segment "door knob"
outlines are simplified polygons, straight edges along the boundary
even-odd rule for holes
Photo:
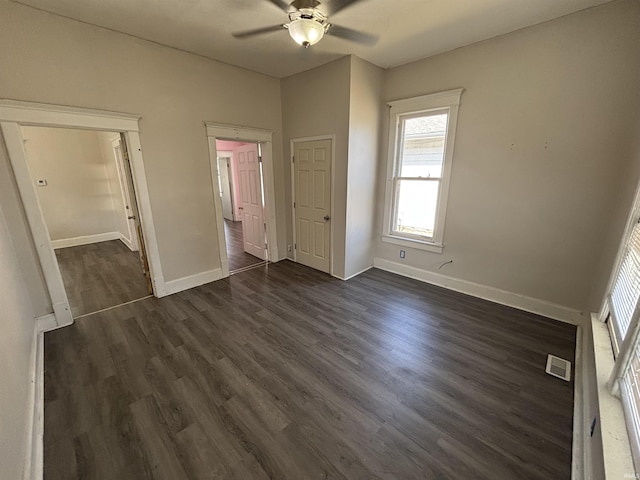
[[[323,217],[325,221],[329,221],[330,220],[330,216],[328,215],[326,215]]]

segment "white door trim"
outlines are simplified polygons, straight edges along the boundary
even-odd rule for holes
[[[124,132],[130,151],[133,179],[140,210],[141,223],[146,243],[153,285],[156,296],[160,297],[165,294],[165,290],[155,228],[152,215],[139,134],[139,115],[91,110],[64,106],[6,100],[0,100],[0,126],[3,134],[18,187],[51,300],[57,326],[61,327],[73,323],[73,319],[57,261],[29,170],[20,125],[60,127],[107,131]]]
[[[247,127],[205,122],[209,148],[210,164],[213,188],[218,240],[222,274],[222,278],[229,276],[229,265],[226,247],[226,240],[224,230],[224,221],[222,215],[222,205],[217,178],[218,173],[216,139],[258,143],[262,144],[263,182],[265,201],[265,217],[267,233],[267,261],[276,262],[280,260],[278,252],[275,200],[275,184],[273,160],[273,132],[265,130]]]
[[[330,275],[338,277],[334,273],[334,245],[335,231],[334,227],[335,209],[335,143],[335,134],[328,134],[318,136],[302,137],[290,139],[290,149],[291,189],[291,209],[293,232],[293,241],[294,245],[293,252],[293,259],[297,264],[297,250],[295,246],[297,243],[296,233],[295,210],[294,206],[295,200],[295,180],[294,163],[293,159],[294,155],[294,144],[312,141],[327,140],[331,141],[332,158],[331,159],[331,179],[330,198],[331,204],[330,213],[332,224],[331,224],[330,247]]]

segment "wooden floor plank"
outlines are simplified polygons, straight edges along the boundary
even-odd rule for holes
[[[224,227],[227,249],[227,253],[229,264],[229,270],[233,271],[263,262],[263,260],[250,254],[245,252],[242,228],[242,221],[233,221],[225,219],[224,222]]]
[[[55,250],[57,260],[59,265],[72,314],[75,317],[83,315],[141,298],[149,295],[138,252],[132,252],[121,240],[113,240],[86,245],[63,248]]]
[[[78,319],[74,325],[45,334],[45,478],[192,479],[447,479],[451,478],[561,480],[571,477],[573,385],[543,373],[547,352],[574,361],[576,327],[374,269],[346,282],[290,262],[279,262],[161,299],[150,298]]]

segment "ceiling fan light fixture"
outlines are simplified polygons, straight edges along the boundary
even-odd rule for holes
[[[325,31],[325,26],[321,23],[314,19],[300,18],[290,22],[288,26],[289,33],[292,39],[297,43],[305,47],[306,48],[319,42],[323,38]]]

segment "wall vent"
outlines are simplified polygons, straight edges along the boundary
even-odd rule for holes
[[[571,373],[571,362],[553,355],[549,354],[547,360],[545,372],[549,374],[556,377],[560,378],[566,381],[570,381]]]

